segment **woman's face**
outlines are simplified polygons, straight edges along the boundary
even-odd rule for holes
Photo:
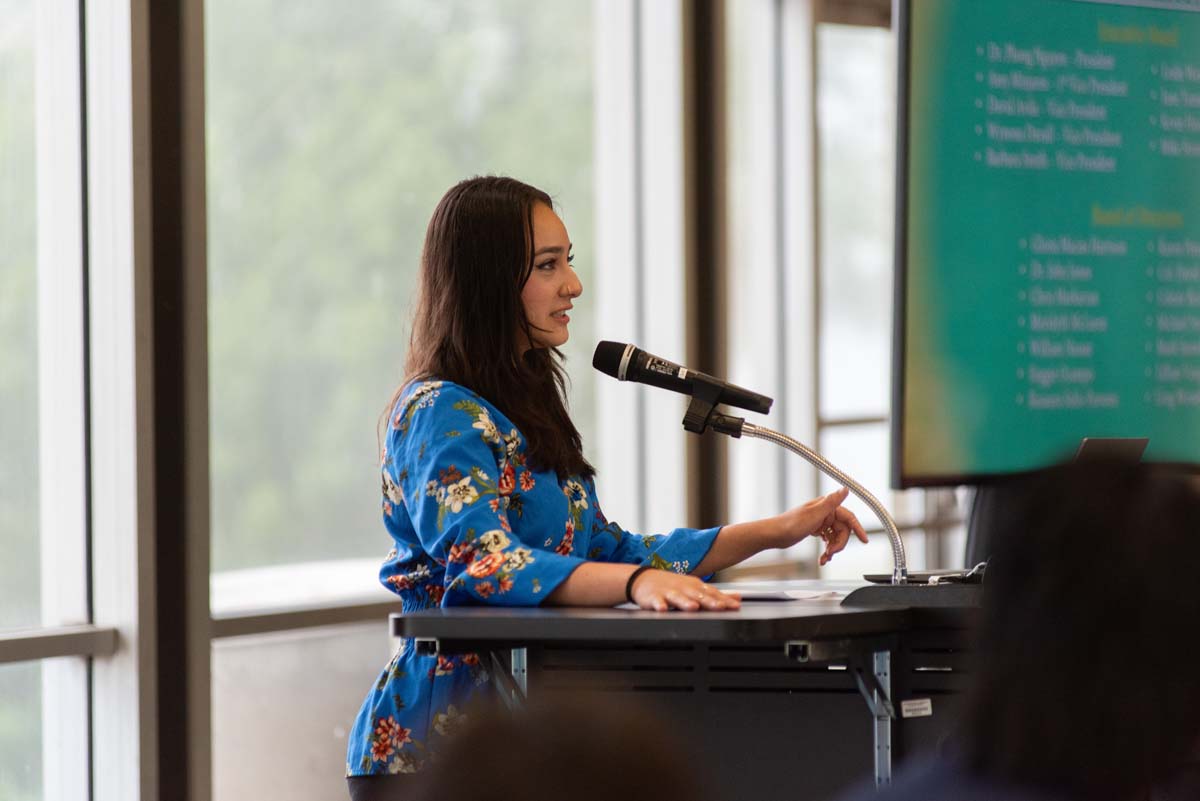
[[[531,340],[525,347],[560,347],[569,339],[567,312],[572,309],[572,300],[583,292],[582,285],[572,266],[571,244],[565,226],[552,209],[544,204],[536,203],[533,208],[533,269],[520,294],[526,316],[531,328]]]

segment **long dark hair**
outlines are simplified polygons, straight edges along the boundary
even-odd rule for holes
[[[389,410],[409,383],[428,379],[450,380],[472,390],[499,408],[525,435],[528,461],[537,469],[554,470],[560,477],[595,474],[593,467],[583,458],[581,437],[566,409],[566,379],[558,349],[530,347],[522,355],[521,344],[534,341],[520,295],[533,267],[533,208],[538,203],[554,208],[549,194],[512,178],[487,176],[465,179],[446,192],[435,209],[428,226],[421,257],[419,291],[403,381],[392,397]]]
[[[1192,657],[1195,628],[1200,617],[1200,595],[1190,589],[1200,557],[1200,493],[1183,477],[1147,467],[1104,464],[1060,467],[1021,481],[1009,527],[989,561],[974,680],[965,715],[966,751],[976,770],[1001,778],[1052,789],[1078,798],[1141,799],[1192,758],[1200,737],[1200,677]]]

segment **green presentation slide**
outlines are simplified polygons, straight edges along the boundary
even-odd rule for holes
[[[1107,2],[1079,0],[910,0],[909,18],[904,267],[905,288],[900,480],[906,485],[1032,469],[1070,456],[1083,437],[1149,436],[1146,461],[1200,464],[1200,2]]]

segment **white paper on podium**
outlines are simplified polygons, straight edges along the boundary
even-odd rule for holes
[[[735,583],[721,583],[711,585],[724,592],[738,594],[743,601],[793,601],[797,600],[818,601],[840,600],[845,597],[847,593],[843,591],[824,589],[803,589],[772,586],[768,583],[756,584],[741,584]]]

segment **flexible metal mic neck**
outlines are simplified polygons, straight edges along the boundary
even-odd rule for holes
[[[881,502],[858,482],[810,448],[790,437],[766,428],[749,423],[743,423],[741,427],[741,435],[766,440],[781,446],[804,458],[819,470],[850,490],[866,504],[882,523],[889,536],[893,558],[892,584],[906,584],[908,575],[904,546],[896,523]]]

